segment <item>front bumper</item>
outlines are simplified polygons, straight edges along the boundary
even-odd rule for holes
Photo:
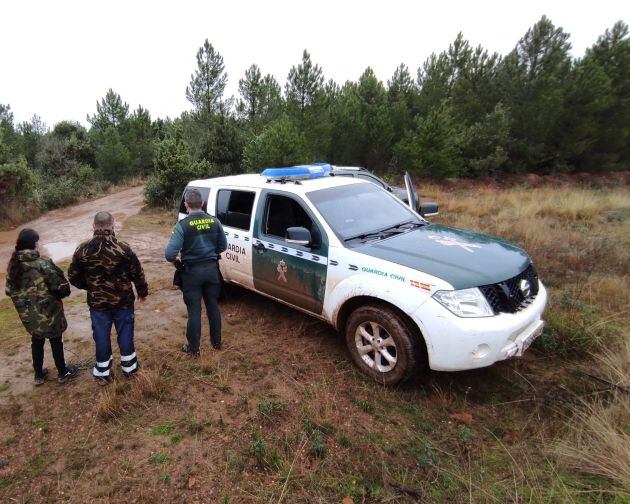
[[[521,356],[531,343],[542,331],[544,323],[541,317],[547,303],[547,291],[540,282],[538,295],[528,307],[514,314],[503,313],[492,317],[476,318],[462,318],[456,316],[433,299],[429,299],[415,312],[411,314],[412,319],[417,323],[424,337],[427,347],[430,369],[442,371],[454,371],[472,369],[488,366],[502,360],[516,356]]]

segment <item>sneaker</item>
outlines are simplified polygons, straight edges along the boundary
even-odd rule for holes
[[[107,376],[101,377],[97,377],[93,376],[95,383],[101,386],[105,386],[109,384],[112,380],[111,377]]]
[[[34,380],[34,386],[38,386],[42,385],[45,381],[49,373],[48,369],[44,368],[43,370],[42,368],[42,373],[39,377],[36,373]]]
[[[181,348],[181,351],[193,357],[197,357],[201,354],[200,353],[199,351],[195,352],[193,352],[189,349],[189,345],[188,344],[184,344]]]
[[[212,346],[215,350],[221,350],[222,348],[222,343],[220,342],[218,343],[213,343]]]
[[[124,372],[123,370],[123,376],[126,378],[130,378],[134,376],[139,370],[139,364],[136,364],[136,368],[132,371],[128,372]]]
[[[75,377],[78,373],[79,370],[77,366],[71,365],[67,366],[66,365],[66,370],[64,374],[59,376],[57,381],[61,384],[62,384],[66,382],[70,379]]]

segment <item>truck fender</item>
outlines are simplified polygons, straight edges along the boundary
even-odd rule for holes
[[[426,293],[419,291],[393,280],[374,278],[358,274],[340,281],[326,297],[324,312],[325,316],[335,328],[339,331],[339,317],[342,308],[349,299],[363,296],[375,298],[389,303],[408,315],[416,311],[429,297]]]

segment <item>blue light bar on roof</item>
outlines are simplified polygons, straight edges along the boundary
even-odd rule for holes
[[[313,163],[309,165],[300,165],[291,167],[277,168],[267,168],[260,174],[270,180],[302,180],[319,178],[328,175],[332,169],[331,165],[327,163]]]

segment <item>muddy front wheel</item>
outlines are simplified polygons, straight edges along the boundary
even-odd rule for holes
[[[347,347],[356,366],[364,373],[380,383],[387,385],[394,385],[410,378],[417,369],[422,353],[422,347],[416,335],[410,329],[405,321],[393,310],[385,306],[368,305],[357,309],[351,314],[346,325],[345,335]]]

